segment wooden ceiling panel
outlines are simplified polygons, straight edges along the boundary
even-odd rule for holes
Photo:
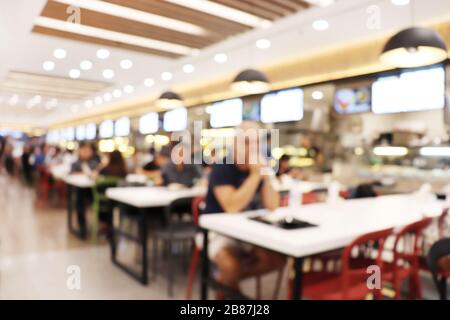
[[[80,9],[81,24],[86,27],[109,31],[150,40],[160,41],[175,45],[182,46],[186,48],[181,53],[189,52],[189,48],[194,49],[201,49],[224,40],[232,36],[248,31],[252,28],[238,22],[225,19],[180,5],[163,0],[102,0],[106,3],[122,6],[148,13],[192,24],[204,29],[206,33],[202,35],[196,35],[153,25],[136,21],[131,17],[124,18],[103,13],[98,11],[94,8]],[[85,33],[71,30],[55,29],[59,27],[47,24],[41,24],[34,27],[33,32],[80,41],[104,45],[148,53],[154,55],[171,58],[180,58],[180,52],[169,47],[146,45],[146,47],[136,46],[137,42],[131,40],[126,37],[105,36],[101,34]],[[310,7],[304,0],[208,0],[216,3],[251,14],[260,18],[272,21]],[[68,15],[67,11],[68,5],[54,0],[49,0],[41,13],[41,17],[53,19],[59,22],[67,21]],[[128,40],[134,44],[124,43]],[[111,39],[120,40],[121,42],[111,40]]]

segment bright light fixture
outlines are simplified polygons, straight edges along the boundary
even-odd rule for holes
[[[113,94],[113,97],[116,98],[120,98],[122,95],[122,90],[120,89],[115,89],[112,94]]]
[[[331,5],[335,3],[335,0],[303,0],[306,2],[315,6],[324,7],[330,6]]]
[[[92,69],[93,65],[93,63],[91,61],[87,60],[83,60],[80,64],[80,68],[83,70],[87,71]]]
[[[132,68],[133,66],[133,62],[131,60],[127,59],[122,59],[120,63],[120,67],[125,70],[128,70]]]
[[[161,41],[114,31],[82,25],[56,19],[41,16],[34,19],[35,25],[38,26],[70,33],[112,41],[150,49],[162,51],[180,55],[192,55],[193,48],[169,42]]]
[[[45,104],[47,105],[45,105],[47,109],[51,109],[55,108],[58,104],[58,100],[54,98],[55,99],[52,99]]]
[[[373,153],[378,156],[389,157],[399,157],[406,156],[408,153],[408,149],[405,147],[385,146],[379,146],[381,147],[376,147],[373,149]]]
[[[97,50],[96,54],[97,58],[101,59],[105,59],[109,58],[110,54],[110,51],[106,49],[101,49]]]
[[[66,58],[67,54],[66,50],[64,49],[58,48],[60,49],[55,49],[53,53],[54,57],[57,59],[62,59]]]
[[[113,98],[111,93],[108,92],[104,94],[103,97],[104,101],[108,101],[107,102],[112,100],[112,98]]]
[[[131,85],[126,85],[123,90],[125,93],[130,94],[134,92],[134,87]]]
[[[73,79],[76,79],[80,77],[81,75],[81,74],[80,70],[76,69],[71,69],[69,72],[69,77]]]
[[[86,103],[84,104],[86,108],[92,108],[94,104],[92,100],[88,100],[84,102]]]
[[[51,71],[55,69],[55,63],[52,61],[45,61],[43,64],[43,69],[46,71]]]
[[[397,6],[401,6],[408,5],[410,2],[410,0],[391,0],[392,4],[396,5]]]
[[[99,96],[97,97],[95,97],[94,101],[96,105],[99,105],[103,103],[103,98]]]
[[[9,99],[8,103],[10,106],[14,106],[18,104],[17,103],[19,102],[19,97],[18,95],[14,95]]]
[[[173,79],[173,74],[170,72],[163,72],[161,75],[161,79],[165,81],[169,81]]]
[[[226,54],[222,53],[219,53],[215,55],[214,60],[218,63],[226,63],[228,60],[228,56]]]
[[[256,47],[260,49],[267,49],[271,47],[271,41],[267,39],[258,39],[256,43]]]
[[[324,97],[324,93],[321,91],[314,91],[312,94],[312,98],[315,100],[322,100]]]
[[[114,78],[115,74],[113,70],[109,69],[105,69],[102,74],[105,79],[110,79]]]
[[[262,18],[240,10],[211,1],[205,0],[192,0],[188,1],[184,0],[164,0],[177,5],[186,7],[190,9],[202,12],[225,19],[231,21],[256,28],[266,28],[271,21]]]
[[[320,19],[322,20],[318,20],[314,21],[312,25],[315,30],[319,31],[323,31],[328,29],[329,28],[329,24],[327,20],[326,20]]]
[[[195,71],[195,67],[191,64],[187,64],[183,66],[183,70],[184,72],[190,74],[188,73],[193,73]]]
[[[146,78],[144,81],[144,85],[147,87],[151,87],[154,86],[155,82],[152,78]]]
[[[433,157],[450,157],[450,147],[424,147],[420,149],[420,155],[424,156]]]
[[[58,2],[92,11],[100,12],[100,13],[114,16],[155,26],[180,32],[199,36],[206,35],[207,31],[203,28],[199,26],[186,22],[158,15],[124,6],[97,0],[55,0]]]

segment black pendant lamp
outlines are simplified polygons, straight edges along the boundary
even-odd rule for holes
[[[412,27],[401,31],[392,37],[386,44],[380,57],[381,61],[392,66],[400,68],[410,68],[430,65],[444,61],[448,58],[448,51],[444,40],[439,33],[431,29],[420,27]]]
[[[183,105],[183,100],[181,96],[176,93],[172,91],[165,91],[159,98],[157,102],[158,106],[164,109],[173,109],[184,106]]]
[[[234,80],[231,85],[231,89],[237,92],[247,94],[254,94],[263,93],[269,91],[270,87],[270,82],[266,75],[260,71],[253,69],[246,69],[238,74]]]

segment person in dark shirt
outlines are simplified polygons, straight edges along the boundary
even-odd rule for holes
[[[99,174],[105,176],[118,177],[122,178],[126,177],[127,173],[125,162],[120,151],[116,150],[109,154],[108,162],[106,166],[102,168],[99,172]]]
[[[201,170],[199,166],[188,162],[185,156],[189,151],[186,147],[187,146],[179,145],[175,151],[173,159],[167,162],[162,169],[162,177],[164,185],[177,184],[183,185],[187,187],[193,187],[202,176]],[[192,160],[189,153],[189,161]]]
[[[168,148],[164,148],[159,152],[153,152],[153,159],[142,167],[141,169],[136,172],[143,174],[152,179],[155,185],[162,185],[163,183],[162,174],[161,169],[166,165],[170,158],[170,151]]]
[[[274,211],[279,205],[280,199],[279,195],[272,186],[269,175],[265,174],[267,167],[264,156],[259,156],[255,162],[251,147],[253,143],[258,143],[258,139],[248,132],[260,129],[255,122],[244,122],[237,132],[237,137],[235,141],[233,155],[233,163],[223,164],[217,163],[213,165],[209,183],[204,214],[225,213],[235,214],[243,211],[263,208]],[[248,277],[259,275],[275,270],[284,266],[285,262],[285,257],[273,252],[260,248],[246,245],[214,233],[210,233],[209,240],[209,256],[216,264],[220,272],[220,282],[230,288],[238,291],[240,281]],[[239,157],[235,151],[244,148],[244,160]],[[239,144],[242,139],[243,133],[245,144]]]

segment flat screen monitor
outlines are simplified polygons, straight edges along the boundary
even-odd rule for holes
[[[94,140],[96,137],[96,132],[97,128],[95,123],[89,123],[91,124],[87,124],[85,130],[85,136],[86,140]]]
[[[111,120],[106,120],[102,122],[99,127],[99,137],[102,138],[109,138],[113,137],[114,133],[114,122]]]
[[[434,67],[432,68],[409,71],[405,71],[397,75],[382,77],[373,83],[372,88],[372,111],[377,114],[382,114],[443,109],[445,105],[445,71],[443,67]]]
[[[50,144],[57,144],[59,142],[60,138],[60,131],[54,130],[48,132],[46,138],[46,142]]]
[[[233,99],[215,103],[211,106],[210,121],[211,127],[215,128],[228,127],[238,126],[242,122],[243,116],[243,103],[242,99]]]
[[[164,114],[164,120],[163,124],[165,132],[171,132],[182,131],[186,129],[187,127],[187,109],[185,108],[179,108],[169,111]]]
[[[115,125],[115,136],[120,137],[128,136],[130,133],[130,128],[131,124],[130,123],[130,119],[127,117],[123,117],[116,120]]]
[[[85,126],[83,125],[81,125],[76,128],[76,140],[81,141],[83,141],[84,140],[86,135],[85,132]]]
[[[75,139],[75,129],[73,127],[69,127],[64,130],[64,137],[66,141],[74,141]]]
[[[260,100],[252,99],[251,100],[247,100],[244,104],[243,111],[243,120],[248,121],[260,121]]]
[[[344,88],[336,90],[334,102],[334,108],[337,114],[352,114],[359,113],[370,112],[371,108],[371,92],[370,87],[366,86],[355,88]]]
[[[142,134],[152,134],[158,132],[159,128],[159,114],[155,112],[151,112],[144,115],[139,119],[139,132]]]
[[[266,94],[261,101],[261,121],[264,123],[269,123],[286,122],[302,120],[304,115],[304,93],[302,89],[298,88],[296,89],[292,89]]]

